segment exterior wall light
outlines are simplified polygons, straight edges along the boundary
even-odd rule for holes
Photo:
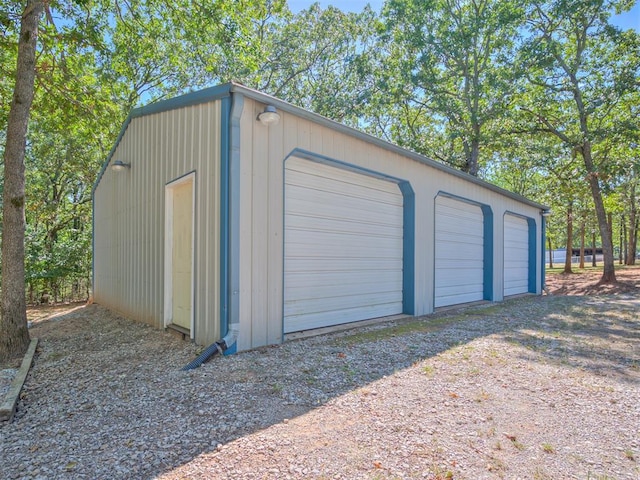
[[[119,172],[131,167],[131,163],[126,163],[120,160],[115,160],[117,161],[114,161],[111,167],[113,171]]]
[[[552,213],[551,210],[546,210],[541,212],[542,217],[546,217],[544,218],[551,216]]]
[[[259,114],[257,118],[263,125],[268,127],[272,125],[278,125],[280,118],[280,114],[276,110],[275,106],[269,105],[265,107],[264,111]]]

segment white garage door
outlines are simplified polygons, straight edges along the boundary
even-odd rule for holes
[[[402,312],[403,225],[403,198],[398,186],[394,183],[303,159],[291,158],[285,162],[285,234],[284,293],[284,332],[288,333],[395,314]]]
[[[528,224],[526,219],[516,216],[508,214],[504,216],[504,296],[524,293],[528,293],[529,265],[529,239]]]
[[[484,248],[483,244],[484,234],[483,213],[479,206],[443,196],[437,196],[436,201],[435,230],[435,307],[439,307],[481,300],[484,296],[484,275],[483,262]]]

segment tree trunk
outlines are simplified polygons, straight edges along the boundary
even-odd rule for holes
[[[624,248],[623,257],[623,261],[625,265],[628,265],[628,246],[627,229],[626,220],[623,215],[622,230],[623,242]]]
[[[616,283],[615,268],[612,242],[601,192],[598,176],[595,170],[591,150],[591,145],[589,141],[585,141],[581,150],[587,172],[589,172],[588,179],[594,202],[600,235],[602,243],[604,267],[602,276],[599,283]]]
[[[618,264],[623,266],[623,252],[625,243],[624,242],[623,232],[624,226],[624,215],[622,215],[621,218],[620,225],[619,246]]]
[[[585,239],[585,226],[584,221],[581,226],[581,230],[580,235],[581,233],[580,254],[580,261],[579,268],[584,270],[585,266],[584,261]]]
[[[23,354],[28,347],[30,340],[27,324],[25,290],[25,169],[24,162],[28,121],[34,94],[34,88],[38,24],[45,5],[42,1],[28,0],[21,21],[14,91],[8,119],[4,157],[3,227],[2,250],[2,289],[0,303],[0,361]]]
[[[573,229],[573,206],[571,201],[568,206],[567,213],[567,238],[566,247],[565,264],[563,273],[572,273],[572,251]]]
[[[631,244],[631,250],[629,253],[630,261],[630,265],[635,265],[636,263],[637,242],[638,238],[638,234],[640,227],[640,223],[636,215],[635,223],[633,231],[633,240]]]
[[[613,230],[613,215],[611,212],[607,212],[607,218],[609,237],[611,240],[612,252],[613,258],[613,262],[615,265],[615,253],[614,249]]]
[[[626,265],[635,265],[635,259],[637,247],[637,230],[638,232],[637,223],[637,215],[635,193],[635,184],[632,184],[629,197],[630,201],[630,205],[629,222]]]
[[[552,269],[553,267],[553,254],[551,238],[549,237],[547,237],[548,244],[549,260],[549,268]]]
[[[593,230],[592,235],[592,267],[596,267],[597,265],[596,246],[596,232],[597,231]]]
[[[471,142],[471,147],[470,158],[467,159],[467,172],[474,176],[478,176],[479,165],[480,141],[475,137]]]

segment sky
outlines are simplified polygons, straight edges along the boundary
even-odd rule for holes
[[[344,11],[350,11],[357,12],[361,11],[369,3],[375,12],[380,12],[384,0],[319,0],[320,5],[324,8],[330,5],[332,5]],[[631,28],[640,31],[640,1],[637,1],[632,9],[624,14],[612,17],[612,23],[617,26],[625,30]],[[289,7],[294,13],[308,7],[315,2],[312,0],[288,0]]]

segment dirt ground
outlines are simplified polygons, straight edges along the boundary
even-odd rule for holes
[[[86,304],[85,302],[76,302],[72,303],[68,303],[48,305],[27,305],[27,319],[34,324],[61,315],[68,313],[73,310]]]
[[[568,274],[552,272],[547,272],[546,279],[546,287],[549,293],[553,295],[594,295],[599,294],[616,295],[637,292],[640,287],[640,265],[633,266],[616,266],[616,274],[617,284],[598,284],[602,274],[602,268],[584,270],[574,269],[574,273]]]

